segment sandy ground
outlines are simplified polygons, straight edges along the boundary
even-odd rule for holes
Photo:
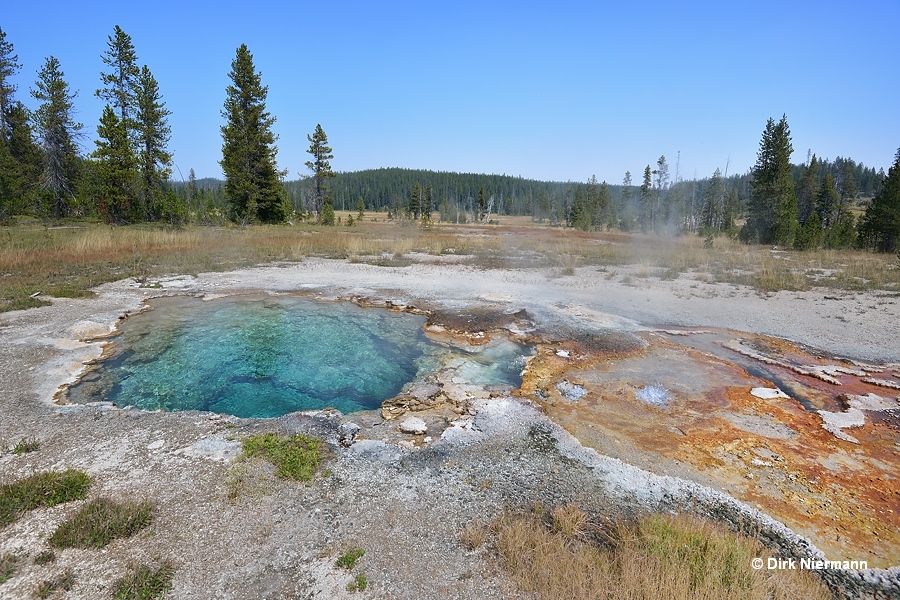
[[[765,297],[748,288],[683,279],[668,281],[633,276],[622,284],[627,267],[612,272],[584,266],[567,277],[550,270],[480,270],[466,266],[419,263],[401,269],[310,258],[302,262],[233,272],[164,278],[161,289],[142,288],[131,279],[101,286],[96,300],[57,299],[52,306],[0,315],[0,445],[9,447],[24,437],[41,442],[40,451],[22,455],[0,454],[0,481],[6,482],[42,469],[82,468],[95,478],[91,496],[146,497],[156,502],[157,517],[151,531],[99,551],[65,550],[52,565],[36,566],[30,560],[46,546],[46,537],[79,503],[34,512],[0,531],[0,553],[14,552],[26,557],[18,573],[0,588],[0,598],[30,597],[39,582],[71,565],[77,580],[68,598],[103,598],[113,580],[135,561],[171,557],[178,566],[171,598],[340,598],[351,575],[333,566],[334,557],[351,544],[368,550],[360,566],[373,585],[361,597],[406,598],[510,597],[514,589],[493,561],[480,552],[465,552],[457,538],[465,522],[490,519],[502,505],[577,501],[590,510],[668,508],[690,504],[719,507],[704,511],[712,515],[737,514],[760,520],[797,555],[818,551],[774,521],[714,490],[673,477],[658,477],[587,449],[528,402],[511,398],[473,401],[474,417],[453,427],[423,451],[400,447],[395,426],[371,412],[353,418],[364,426],[360,442],[345,450],[336,445],[335,418],[288,416],[276,421],[248,421],[197,413],[160,414],[105,407],[57,407],[52,396],[103,350],[96,336],[112,331],[120,316],[140,309],[145,299],[163,294],[303,293],[324,298],[357,297],[432,310],[466,310],[479,306],[510,313],[525,308],[542,329],[639,332],[660,327],[717,327],[782,337],[828,354],[872,362],[900,363],[900,307],[897,294],[822,291],[782,292]],[[227,498],[240,434],[271,428],[319,433],[334,444],[331,475],[305,487],[274,480],[262,465],[250,464],[236,502]],[[900,594],[900,570],[870,576],[887,578]]]

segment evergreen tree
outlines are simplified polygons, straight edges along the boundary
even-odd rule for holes
[[[25,198],[31,190],[33,181],[38,180],[40,167],[40,153],[34,142],[28,111],[23,104],[13,98],[17,87],[12,83],[12,79],[21,67],[14,52],[12,44],[6,41],[6,34],[0,28],[0,222],[24,208]]]
[[[74,110],[73,101],[78,92],[70,93],[68,84],[65,80],[58,59],[50,55],[39,73],[35,89],[31,89],[31,96],[42,102],[35,114],[36,125],[43,152],[43,170],[41,178],[41,186],[49,195],[52,202],[53,214],[58,218],[68,215],[73,199],[73,189],[77,174],[77,153],[76,138],[82,128],[81,124],[74,121],[73,114]]]
[[[592,226],[591,212],[584,186],[579,184],[575,189],[574,196],[570,210],[568,214],[568,225],[588,232]]]
[[[320,221],[326,225],[324,217],[321,213],[326,205],[330,207],[332,200],[329,193],[328,179],[336,177],[330,165],[330,160],[334,158],[332,148],[328,146],[327,135],[318,123],[313,134],[307,136],[310,146],[307,151],[313,159],[304,163],[313,173],[314,195],[313,201],[315,210]],[[333,207],[331,209],[333,222]]]
[[[644,171],[642,184],[640,188],[640,203],[641,207],[640,222],[641,229],[645,234],[653,224],[653,208],[652,185],[652,172],[648,164]]]
[[[254,69],[253,58],[246,45],[242,44],[237,50],[229,75],[232,82],[226,89],[226,98],[222,114],[227,123],[220,128],[223,139],[223,157],[220,163],[226,176],[225,193],[230,218],[240,222],[259,221],[268,222],[283,222],[287,215],[286,201],[280,179],[283,173],[278,170],[276,162],[277,149],[275,145],[276,137],[271,129],[276,119],[266,110],[265,104],[268,87],[261,84],[261,75]]]
[[[657,162],[657,169],[653,170],[654,180],[654,201],[650,219],[651,223],[651,227],[655,228],[659,225],[663,224],[669,217],[668,194],[666,193],[668,189],[669,169],[665,156],[661,155]]]
[[[97,161],[97,178],[99,182],[99,210],[105,221],[111,224],[123,224],[136,220],[138,210],[134,205],[135,194],[137,157],[134,155],[125,121],[121,120],[110,106],[106,104],[97,131],[98,139],[94,141],[97,147],[92,155]]]
[[[618,217],[615,205],[613,202],[609,187],[605,180],[600,184],[599,195],[599,201],[601,213],[601,223],[606,225],[607,231],[616,226],[618,222]]]
[[[101,81],[104,87],[96,90],[94,95],[112,104],[118,111],[118,118],[125,126],[128,131],[132,131],[137,102],[137,91],[139,83],[140,70],[138,66],[136,53],[130,36],[116,24],[113,36],[108,36],[107,49],[102,56],[103,63],[112,70],[108,73],[101,73]]]
[[[18,58],[11,43],[6,41],[6,34],[0,27],[0,141],[8,141],[11,134],[11,126],[7,119],[14,103],[14,96],[17,87],[12,83],[12,79],[21,68]]]
[[[8,137],[0,140],[0,222],[26,208],[26,202],[34,190],[36,182],[40,180],[41,164],[41,154],[33,139],[33,132],[27,108],[20,102],[15,101],[8,106],[5,119],[8,126]]]
[[[171,113],[165,107],[160,95],[157,82],[146,65],[142,69],[138,79],[136,91],[137,111],[135,123],[138,143],[137,158],[139,175],[138,196],[144,219],[153,219],[161,216],[161,203],[170,204],[170,198],[163,201],[162,195],[164,182],[168,180],[171,174],[172,155],[167,148],[171,133],[166,119]],[[173,209],[169,206],[168,213],[173,215]]]
[[[423,190],[418,182],[413,185],[410,195],[410,198],[408,208],[408,212],[413,220],[417,220],[421,211]]]
[[[863,247],[872,248],[881,252],[900,252],[900,149],[898,149],[893,164],[889,169],[880,189],[867,208],[860,225],[860,243]]]
[[[630,171],[626,171],[622,185],[622,191],[620,196],[619,205],[620,225],[624,231],[629,231],[634,228],[634,212],[632,204],[633,200],[633,194],[632,177]]]
[[[816,211],[819,217],[820,227],[826,230],[831,229],[837,222],[840,209],[840,197],[835,187],[835,183],[831,173],[827,171],[824,176],[817,200]]]
[[[797,205],[791,173],[790,157],[793,151],[789,128],[785,116],[777,123],[770,117],[763,133],[756,163],[751,172],[751,193],[748,220],[745,225],[742,237],[746,240],[766,244],[793,245],[797,224]]]
[[[487,201],[485,195],[485,190],[482,185],[479,190],[478,199],[475,218],[476,222],[482,222],[487,214]]]
[[[812,154],[811,159],[809,159],[808,164],[802,167],[797,193],[798,207],[798,220],[801,225],[805,224],[811,215],[815,210],[819,194],[819,188],[818,186],[820,165],[816,155]]]
[[[722,231],[724,224],[724,184],[720,169],[717,168],[714,173],[707,187],[701,212],[701,234],[707,234]]]
[[[425,188],[422,209],[423,222],[427,223],[431,221],[431,216],[434,208],[433,191],[431,184],[428,184]]]

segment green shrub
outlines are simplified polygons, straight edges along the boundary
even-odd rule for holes
[[[19,455],[27,453],[33,452],[39,449],[40,444],[37,440],[33,439],[27,439],[27,440],[23,438],[14,446],[13,450],[13,454]]]
[[[348,570],[352,570],[356,565],[359,560],[365,553],[364,549],[357,547],[352,547],[339,557],[335,563],[337,567],[345,568]]]
[[[23,513],[39,507],[50,507],[69,501],[85,498],[91,480],[84,472],[73,470],[68,470],[63,472],[53,472],[39,473],[18,481],[0,486],[0,528],[14,521]]]
[[[303,481],[309,481],[315,473],[323,457],[322,448],[323,442],[316,438],[299,434],[283,438],[274,432],[246,437],[243,441],[243,449],[246,456],[251,457],[262,457],[273,463],[277,467],[276,475],[282,478]]]
[[[152,522],[152,504],[148,501],[118,503],[108,499],[99,498],[87,504],[66,522],[62,523],[48,540],[51,546],[58,548],[76,547],[81,548],[102,548],[116,538],[128,537],[147,527]]]
[[[112,590],[114,600],[154,600],[163,596],[172,586],[172,581],[175,571],[174,565],[169,561],[164,561],[156,568],[145,565],[140,565],[134,568],[131,572],[114,583]]]
[[[17,563],[19,562],[19,556],[12,554],[4,554],[0,556],[0,584],[2,584],[11,578],[15,572]]]

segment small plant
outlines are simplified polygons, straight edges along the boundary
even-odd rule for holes
[[[362,591],[366,590],[368,585],[367,577],[363,574],[357,574],[351,582],[347,584],[346,589],[351,592]]]
[[[488,537],[489,532],[488,527],[481,523],[467,523],[460,534],[460,540],[465,547],[470,550],[474,550],[480,547],[484,544]]]
[[[265,458],[276,466],[276,475],[282,478],[300,481],[307,481],[311,480],[323,458],[322,446],[323,442],[319,439],[301,434],[285,437],[272,432],[260,435],[253,435],[243,440],[243,449],[246,456],[251,457],[257,456]]]
[[[3,584],[13,576],[15,572],[17,563],[19,562],[19,556],[9,553],[0,555],[0,584]]]
[[[85,498],[91,480],[84,472],[73,470],[68,470],[63,472],[53,472],[39,473],[18,481],[0,486],[0,527],[4,526],[13,522],[23,513],[39,507],[50,507],[69,501]]]
[[[38,585],[37,592],[37,596],[42,599],[50,597],[55,591],[59,590],[70,591],[75,581],[74,573],[71,567],[66,569],[63,573],[51,579],[44,581]]]
[[[552,527],[553,531],[560,533],[567,539],[574,539],[583,533],[587,524],[587,515],[574,504],[568,504],[553,509],[550,514],[552,521]]]
[[[76,547],[81,548],[102,548],[114,539],[130,536],[147,527],[152,522],[152,505],[149,501],[118,503],[103,497],[90,502],[67,521],[61,524],[48,540],[51,546],[58,548]]]
[[[55,553],[51,550],[44,550],[35,557],[34,562],[37,565],[45,565],[53,562],[57,559]]]
[[[337,567],[341,567],[351,571],[354,568],[359,560],[365,553],[364,549],[357,547],[352,547],[339,557],[335,563]]]
[[[13,454],[18,455],[33,452],[39,449],[41,443],[34,439],[27,439],[23,438],[14,446],[13,450]]]
[[[146,565],[138,565],[131,572],[114,583],[112,589],[113,599],[118,600],[154,600],[162,597],[172,586],[172,581],[175,571],[175,567],[170,561],[165,560],[156,568]]]

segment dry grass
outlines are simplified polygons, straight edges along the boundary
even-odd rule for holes
[[[720,600],[724,598],[744,598],[749,600],[828,599],[832,596],[819,581],[803,572],[754,570],[751,564],[752,558],[769,556],[758,541],[731,533],[708,522],[685,516],[650,515],[633,524],[613,526],[612,531],[592,525],[585,514],[572,504],[549,511],[505,512],[490,527],[490,540],[501,561],[521,588],[540,600],[613,598],[620,599],[673,599]]]
[[[297,261],[313,256],[392,266],[411,265],[411,253],[464,256],[473,265],[486,269],[532,267],[553,268],[558,275],[574,275],[580,266],[636,265],[636,276],[674,279],[683,274],[706,280],[750,285],[762,291],[799,290],[818,285],[852,290],[877,289],[900,292],[900,266],[894,256],[852,251],[783,252],[760,246],[748,246],[722,237],[709,249],[698,236],[672,237],[618,233],[593,233],[531,225],[527,219],[504,218],[502,226],[434,224],[424,227],[411,222],[387,222],[378,214],[379,222],[368,218],[354,227],[325,227],[316,225],[231,227],[192,227],[176,230],[144,225],[117,227],[93,224],[54,228],[31,224],[0,228],[0,311],[27,308],[46,304],[42,297],[90,297],[90,289],[104,282],[133,277],[141,281],[165,275],[217,271],[280,261]]]

